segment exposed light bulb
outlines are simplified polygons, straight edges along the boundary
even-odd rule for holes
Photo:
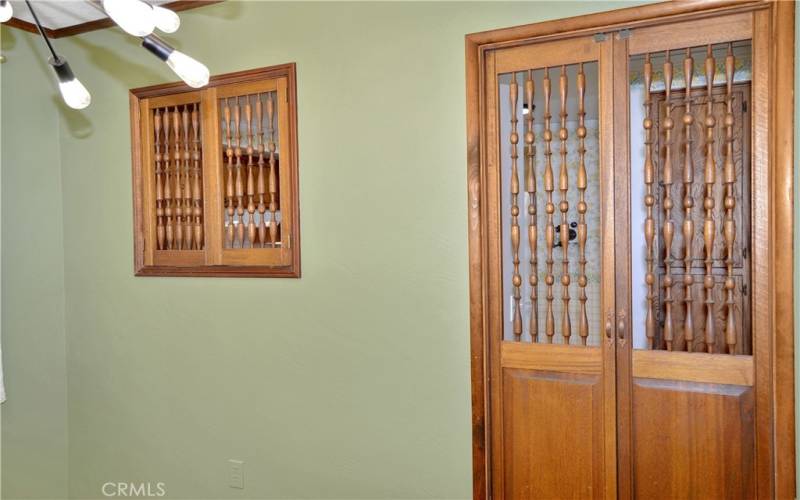
[[[90,105],[91,100],[91,96],[86,88],[74,75],[68,63],[65,59],[59,57],[55,59],[53,57],[48,61],[52,66],[57,76],[59,84],[59,89],[66,104],[73,109],[83,109]]]
[[[0,22],[5,22],[11,19],[13,15],[13,9],[10,1],[4,0],[0,0]]]
[[[155,28],[155,16],[152,8],[147,4],[139,0],[102,0],[103,7],[106,12],[118,26],[131,35],[139,37],[143,37],[152,33]]]
[[[164,62],[186,83],[190,86],[195,88],[199,88],[208,84],[209,78],[209,71],[207,67],[201,63],[181,52],[176,50],[155,34],[151,34],[142,38],[142,46]]]
[[[91,96],[85,86],[76,78],[66,82],[59,82],[59,89],[65,102],[70,108],[77,109],[85,109],[91,102]]]
[[[208,68],[203,64],[177,50],[173,50],[166,60],[167,65],[186,83],[190,86],[195,88],[199,88],[208,84],[210,74]]]
[[[156,28],[165,33],[173,33],[178,30],[180,23],[180,19],[177,13],[169,9],[157,5],[153,5],[152,7]]]

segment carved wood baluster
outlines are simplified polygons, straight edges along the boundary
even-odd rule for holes
[[[190,114],[188,104],[183,107],[181,116],[182,120],[183,134],[183,187],[182,191],[183,197],[181,203],[183,207],[184,219],[184,225],[183,234],[184,238],[183,245],[183,249],[192,249],[193,223],[192,216],[193,214],[191,184],[191,157],[189,135]]]
[[[257,177],[258,209],[259,216],[258,229],[258,240],[262,248],[266,246],[266,241],[267,229],[265,217],[266,209],[265,195],[266,195],[265,187],[266,187],[265,181],[264,150],[265,152],[263,125],[263,111],[261,98],[261,94],[256,94],[256,107],[255,111],[256,115],[258,146],[258,173]]]
[[[163,125],[164,131],[164,147],[163,151],[164,171],[165,178],[163,187],[164,191],[162,205],[166,219],[165,236],[165,249],[173,249],[174,234],[172,204],[172,188],[171,163],[171,140],[170,125],[171,123],[169,109],[164,107]]]
[[[553,199],[554,182],[552,164],[552,151],[551,147],[552,133],[550,129],[551,121],[550,99],[551,95],[551,82],[549,76],[549,68],[545,68],[543,81],[544,101],[545,106],[544,115],[544,129],[543,136],[545,143],[545,153],[544,187],[546,194],[546,216],[545,241],[547,254],[546,259],[546,276],[545,281],[547,289],[547,306],[545,324],[545,332],[548,343],[552,343],[554,335],[553,292],[554,277],[553,272],[553,248],[555,236],[553,215],[555,210]]]
[[[225,99],[224,116],[226,125],[226,147],[227,165],[226,188],[226,210],[227,214],[226,237],[226,246],[233,249],[234,237],[234,215],[235,211],[234,190],[234,185],[233,181],[234,173],[233,167],[234,157],[232,141],[232,130],[233,124],[231,120],[231,113],[228,99]]]
[[[671,272],[673,259],[671,253],[672,242],[674,235],[674,226],[671,216],[673,205],[671,190],[673,182],[671,153],[672,149],[672,130],[674,126],[674,122],[671,116],[672,109],[671,98],[671,88],[673,76],[673,67],[670,57],[670,51],[667,49],[665,62],[663,68],[665,87],[665,117],[663,121],[663,127],[665,131],[665,153],[662,177],[662,182],[664,191],[663,202],[663,207],[665,214],[663,229],[664,247],[664,264],[665,272],[663,280],[665,311],[663,330],[663,334],[667,350],[671,352],[673,345],[672,292],[673,282]]]
[[[522,333],[521,296],[521,276],[519,270],[520,259],[519,258],[520,230],[518,217],[519,213],[518,200],[519,191],[518,158],[517,108],[518,98],[518,85],[516,79],[516,73],[512,73],[509,94],[509,99],[511,118],[511,130],[509,138],[511,163],[510,191],[511,195],[511,225],[510,232],[513,269],[512,281],[514,306],[513,317],[513,332],[515,341],[519,341]]]
[[[562,65],[559,80],[560,104],[560,127],[559,131],[560,147],[559,189],[561,193],[561,200],[559,206],[561,214],[560,241],[562,249],[562,310],[561,331],[565,344],[569,344],[571,335],[571,322],[569,310],[570,297],[569,292],[570,279],[568,250],[569,246],[569,227],[568,216],[569,204],[567,198],[569,183],[567,160],[567,145],[568,133],[566,120],[567,116],[567,97],[568,83],[566,71],[566,66]]]
[[[248,220],[247,229],[247,237],[252,248],[255,248],[256,228],[254,217],[255,209],[255,203],[254,196],[255,190],[253,144],[252,110],[250,100],[250,96],[245,96],[245,115],[247,126],[247,154],[248,158],[246,186]]]
[[[705,273],[704,281],[706,312],[705,331],[705,341],[707,352],[714,353],[715,335],[714,326],[715,320],[714,307],[715,303],[713,295],[714,279],[712,274],[713,256],[713,249],[715,234],[715,225],[713,214],[715,202],[714,197],[714,188],[716,173],[714,150],[714,135],[715,119],[713,113],[713,86],[715,70],[715,63],[711,45],[708,45],[705,63],[705,72],[707,88],[707,107],[705,120],[706,136],[705,169],[704,181],[706,189],[704,202],[705,216],[704,225]]]
[[[655,197],[653,192],[654,174],[653,149],[653,121],[651,117],[652,100],[651,95],[652,73],[652,65],[649,52],[645,59],[644,68],[645,118],[642,123],[645,130],[645,149],[644,180],[646,188],[645,203],[646,209],[645,230],[647,271],[646,275],[647,293],[646,327],[647,349],[654,349],[655,329],[655,313],[654,309],[655,297],[654,251],[655,223],[653,216],[653,207],[655,203]]]
[[[155,109],[154,114],[154,136],[155,158],[156,204],[157,232],[157,250],[163,250],[165,242],[164,211],[163,203],[164,201],[164,196],[161,145],[161,131],[162,123],[160,109]]]
[[[236,210],[236,241],[239,248],[244,248],[244,195],[244,184],[242,171],[243,169],[241,161],[242,152],[241,143],[241,109],[239,96],[235,100],[234,114],[235,126],[234,131],[235,137],[234,154],[236,159],[235,172],[235,188]]]
[[[176,249],[181,249],[183,242],[183,221],[182,198],[181,158],[180,131],[180,119],[178,107],[175,106],[172,113],[174,140],[173,167],[175,174],[174,198],[175,228],[174,241]]]
[[[533,343],[538,342],[538,281],[537,232],[536,183],[534,133],[534,95],[535,87],[533,77],[533,72],[529,69],[525,83],[526,100],[527,105],[525,143],[526,144],[525,183],[528,196],[528,213],[529,217],[528,232],[528,239],[530,254],[530,267],[529,282],[531,289],[530,295],[531,307],[531,312],[529,320],[529,332]]]
[[[586,254],[587,228],[585,215],[587,211],[587,204],[585,200],[585,193],[587,186],[587,174],[585,164],[585,139],[587,132],[585,125],[585,104],[586,82],[582,63],[580,63],[577,78],[578,98],[578,110],[579,122],[577,130],[577,136],[579,140],[578,152],[579,156],[579,161],[576,185],[579,193],[579,199],[577,208],[579,216],[577,231],[579,250],[579,264],[580,268],[578,283],[580,290],[579,300],[580,304],[579,331],[582,345],[587,345],[589,330],[586,308],[587,297],[586,292],[587,281],[586,270]]]
[[[692,307],[693,300],[692,289],[694,281],[691,273],[692,257],[692,248],[694,236],[694,224],[692,216],[692,209],[694,205],[694,200],[692,194],[692,188],[694,179],[692,153],[692,127],[694,120],[691,110],[691,90],[693,75],[693,60],[691,56],[691,49],[687,47],[684,61],[685,91],[685,112],[683,119],[685,140],[684,145],[684,170],[683,174],[684,194],[683,204],[684,212],[683,230],[684,248],[684,273],[683,282],[685,289],[684,294],[685,314],[683,330],[687,351],[693,352],[694,330]]]
[[[199,250],[203,248],[204,244],[203,240],[202,211],[201,167],[200,162],[201,157],[200,150],[200,122],[199,117],[198,104],[194,103],[191,114],[193,137],[193,150],[192,154],[193,166],[192,193],[192,211],[194,219],[193,238],[194,248]]]
[[[733,106],[733,91],[732,91],[735,61],[732,50],[732,44],[729,43],[725,62],[726,84],[726,114],[724,120],[726,131],[725,139],[726,143],[723,173],[723,181],[725,188],[724,208],[726,212],[723,231],[726,247],[726,260],[727,274],[725,282],[727,312],[726,321],[726,330],[725,335],[728,354],[735,354],[737,334],[735,326],[734,311],[734,290],[733,267],[734,243],[736,231],[734,218],[735,198],[734,192],[735,172],[733,157],[733,127],[734,123]]]
[[[268,144],[269,154],[269,175],[268,179],[269,201],[270,220],[269,229],[270,242],[272,247],[276,247],[277,237],[277,190],[276,159],[275,155],[276,147],[274,133],[274,106],[273,93],[268,93],[267,106],[268,132],[269,140]]]

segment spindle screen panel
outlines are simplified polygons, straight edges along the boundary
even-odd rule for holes
[[[225,190],[224,205],[224,248],[278,248],[281,244],[280,232],[279,173],[280,152],[276,119],[277,91],[266,92],[220,99],[221,133],[224,137],[223,144]]]
[[[207,89],[186,92],[181,84],[132,90],[131,95],[132,123],[134,144],[135,238],[137,275],[299,276],[296,116],[294,64],[213,77]]]
[[[539,68],[499,75],[500,145],[502,176],[503,250],[503,286],[506,297],[504,339],[509,341],[596,346],[600,344],[600,219],[597,61]]]
[[[751,211],[750,206],[750,91],[750,41],[740,41],[649,53],[632,57],[630,64],[631,74],[632,222],[637,231],[632,231],[633,311],[634,348],[674,351],[739,354],[751,355],[750,244]]]

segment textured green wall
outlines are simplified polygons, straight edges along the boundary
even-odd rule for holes
[[[464,58],[464,33],[615,8],[607,3],[286,3],[228,2],[186,13],[175,43],[221,73],[293,61],[298,63],[299,137],[303,276],[302,280],[133,278],[130,158],[127,88],[175,80],[172,74],[118,30],[106,30],[57,41],[93,95],[92,107],[82,113],[61,109],[55,152],[61,151],[61,185],[46,202],[59,203],[45,224],[58,224],[62,206],[68,385],[68,424],[69,448],[69,491],[72,498],[97,498],[104,481],[165,482],[169,498],[465,498],[470,496],[470,457]],[[24,133],[6,142],[6,123],[24,113],[6,105],[7,88],[52,107],[53,87],[41,82],[41,67],[11,60],[30,38],[14,31],[17,41],[3,70],[22,74],[14,82],[3,80],[3,240],[17,239],[19,270],[9,269],[3,255],[3,312],[30,283],[24,268],[35,268],[43,251],[28,242],[41,237],[11,218],[6,208],[37,193],[23,178],[8,187],[6,155],[18,157],[40,146]],[[27,330],[36,322],[51,322],[63,342],[62,316],[30,300],[23,306],[36,313],[9,329],[2,318],[7,378],[15,378],[26,362],[34,373],[49,374],[53,392],[63,383],[63,364],[43,365]],[[11,460],[23,476],[41,471],[19,447],[7,450],[12,400],[3,407],[3,488],[9,490]],[[245,460],[245,490],[228,489],[226,460]],[[13,353],[9,334],[29,350]],[[51,475],[61,479],[66,464]]]
[[[2,103],[2,130],[0,147],[2,202],[2,333],[5,379],[8,401],[2,405],[2,498],[63,498],[67,488],[67,426],[64,277],[61,175],[58,141],[59,102],[53,98],[51,79],[44,61],[44,52],[37,39],[3,27],[2,32],[2,50],[9,60],[0,66],[0,99]]]

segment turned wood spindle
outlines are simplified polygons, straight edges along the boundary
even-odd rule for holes
[[[567,160],[567,141],[568,137],[567,122],[567,98],[568,82],[565,65],[562,65],[559,80],[560,106],[560,127],[559,131],[560,149],[559,188],[561,194],[559,209],[561,213],[560,240],[562,250],[562,275],[561,279],[562,291],[562,310],[561,331],[565,344],[569,344],[571,335],[571,322],[569,310],[570,297],[569,290],[570,281],[568,252],[569,248],[569,227],[568,216],[569,204],[567,199],[569,183]]]
[[[162,123],[160,109],[154,109],[154,140],[155,154],[154,158],[155,164],[156,204],[156,217],[157,221],[156,238],[158,250],[163,250],[165,242],[164,211],[163,203],[164,197],[163,178],[161,144],[161,131]]]
[[[239,248],[244,248],[244,238],[245,234],[244,219],[244,184],[241,159],[242,153],[241,143],[242,139],[241,120],[241,108],[239,96],[235,100],[234,114],[235,126],[234,131],[235,137],[234,154],[236,159],[235,172],[235,182],[236,216],[235,215],[236,242]]]
[[[714,128],[716,123],[713,112],[713,87],[715,71],[715,61],[710,43],[707,47],[707,55],[705,61],[705,72],[707,91],[707,105],[705,121],[706,133],[705,168],[704,176],[705,192],[704,207],[705,211],[704,228],[705,272],[704,282],[706,311],[705,326],[705,341],[707,352],[713,353],[715,348],[715,313],[714,309],[715,303],[713,295],[714,279],[712,274],[713,258],[713,250],[715,234],[715,224],[713,216],[715,202],[714,197],[714,187],[716,176],[716,170],[714,146]]]
[[[528,195],[528,213],[529,217],[528,232],[528,239],[530,254],[530,270],[529,275],[531,310],[529,321],[529,332],[533,343],[538,342],[538,281],[537,232],[536,185],[534,131],[534,97],[535,87],[532,70],[528,70],[525,85],[526,100],[527,104],[525,141],[526,145],[525,180],[525,188]]]
[[[578,100],[578,113],[579,121],[577,131],[579,161],[576,184],[579,195],[579,199],[577,208],[579,217],[577,231],[577,236],[579,248],[579,271],[578,284],[580,288],[579,303],[580,301],[579,333],[582,345],[587,345],[589,330],[586,306],[587,299],[586,290],[587,283],[586,266],[587,262],[586,255],[587,227],[586,220],[587,204],[585,200],[585,192],[587,188],[587,175],[585,163],[585,138],[587,134],[585,123],[585,104],[586,80],[583,68],[583,63],[580,63],[577,78]]]
[[[173,202],[174,206],[175,222],[174,243],[176,249],[181,249],[183,242],[183,221],[182,198],[181,156],[180,133],[180,114],[177,106],[174,106],[172,116],[172,128],[174,135],[174,142],[173,165],[175,176],[175,181]]]
[[[184,218],[183,239],[183,248],[188,250],[192,248],[193,226],[193,219],[191,171],[191,147],[189,138],[190,132],[189,128],[190,124],[190,114],[188,105],[184,105],[181,115],[183,138],[183,187],[182,191],[183,197],[181,201],[183,208]]]
[[[250,96],[245,96],[245,117],[247,125],[247,154],[248,160],[247,169],[246,190],[248,219],[247,228],[247,237],[250,247],[255,248],[256,228],[254,215],[255,211],[255,190],[254,159],[253,137],[254,137],[252,122],[252,113],[251,100]]]
[[[684,277],[683,275],[685,313],[683,331],[687,351],[692,352],[693,348],[694,334],[693,314],[692,310],[693,304],[692,289],[694,282],[691,272],[692,260],[692,248],[694,236],[694,222],[692,218],[692,211],[694,204],[692,190],[694,178],[692,154],[692,128],[694,120],[691,110],[691,92],[694,62],[691,56],[691,49],[687,47],[684,61],[685,89],[685,112],[683,117],[684,131],[684,168],[683,173],[684,195],[683,201],[684,215],[683,227],[684,250]]]
[[[164,147],[163,151],[164,173],[165,177],[163,187],[164,191],[162,205],[166,219],[165,236],[165,249],[173,249],[174,234],[172,204],[172,195],[171,160],[171,139],[170,126],[171,122],[168,108],[164,108],[163,124],[164,132]]]
[[[726,314],[726,321],[725,340],[729,354],[735,354],[737,337],[734,314],[734,281],[733,277],[734,253],[734,243],[736,232],[734,216],[735,200],[734,186],[735,182],[735,169],[733,157],[733,127],[734,123],[733,106],[733,84],[735,60],[732,49],[732,43],[729,43],[725,63],[726,85],[726,112],[724,120],[725,129],[725,155],[723,171],[723,181],[725,188],[724,207],[726,212],[723,227],[723,231],[726,247],[726,261],[727,275],[725,280],[726,302],[727,309]]]
[[[192,192],[192,214],[194,218],[193,235],[194,248],[199,250],[203,248],[204,242],[202,219],[202,191],[201,168],[200,161],[201,157],[200,150],[200,122],[199,117],[198,104],[195,103],[192,109],[191,116],[193,136],[193,149],[192,153],[193,167]]]
[[[518,197],[519,193],[519,180],[517,160],[518,156],[517,110],[518,96],[518,85],[516,79],[516,73],[512,73],[509,91],[509,95],[511,131],[509,137],[511,164],[510,193],[511,201],[511,221],[510,234],[513,268],[512,281],[514,306],[512,327],[515,341],[519,341],[522,333],[521,294],[521,278],[519,270],[520,265],[519,252],[520,237]]]
[[[546,193],[546,202],[545,206],[546,216],[545,241],[546,249],[546,274],[545,281],[547,293],[546,297],[547,305],[545,321],[545,332],[548,343],[552,343],[554,335],[553,292],[554,277],[553,270],[553,248],[555,236],[553,215],[555,210],[553,202],[554,179],[552,165],[552,153],[551,144],[552,140],[550,99],[551,95],[551,82],[549,76],[549,68],[545,68],[543,81],[544,103],[544,127],[543,136],[545,147],[544,189]]]
[[[258,240],[262,248],[266,246],[266,241],[267,229],[265,217],[266,209],[265,194],[266,196],[265,185],[265,177],[264,154],[265,148],[264,143],[263,120],[263,112],[261,94],[257,94],[255,110],[256,118],[258,145],[258,169],[257,182],[258,204],[257,209],[259,214],[258,231]]]
[[[655,313],[654,309],[655,299],[654,247],[655,225],[653,214],[653,209],[655,202],[654,189],[653,134],[653,121],[651,116],[652,100],[651,88],[652,80],[652,65],[649,52],[645,57],[643,74],[644,80],[644,95],[645,117],[643,121],[643,126],[645,130],[645,142],[644,180],[646,188],[645,200],[646,213],[645,226],[646,256],[646,268],[647,302],[645,327],[648,349],[655,349]]]
[[[274,114],[275,106],[273,94],[269,92],[266,105],[267,113],[269,143],[268,141],[269,157],[269,172],[268,181],[270,218],[269,231],[270,242],[272,247],[276,247],[278,226],[277,219],[277,194],[276,149],[274,123]]]
[[[663,335],[667,350],[671,351],[673,347],[672,288],[673,282],[671,273],[672,261],[672,243],[674,235],[674,224],[671,217],[673,202],[671,195],[671,190],[673,182],[672,169],[672,131],[674,127],[674,122],[671,116],[672,111],[671,90],[673,75],[673,67],[670,57],[670,51],[667,50],[663,69],[665,89],[665,116],[662,123],[665,133],[665,138],[664,142],[665,152],[662,176],[663,192],[663,206],[665,217],[663,226],[664,252],[664,267],[665,273],[663,279],[665,314],[664,315]]]
[[[234,216],[235,210],[234,203],[234,186],[233,182],[234,172],[234,158],[232,138],[232,130],[233,124],[231,120],[231,112],[228,99],[224,100],[224,115],[226,126],[226,155],[227,159],[226,192],[226,210],[227,214],[226,229],[226,247],[233,248],[234,236],[235,231],[234,226]]]

